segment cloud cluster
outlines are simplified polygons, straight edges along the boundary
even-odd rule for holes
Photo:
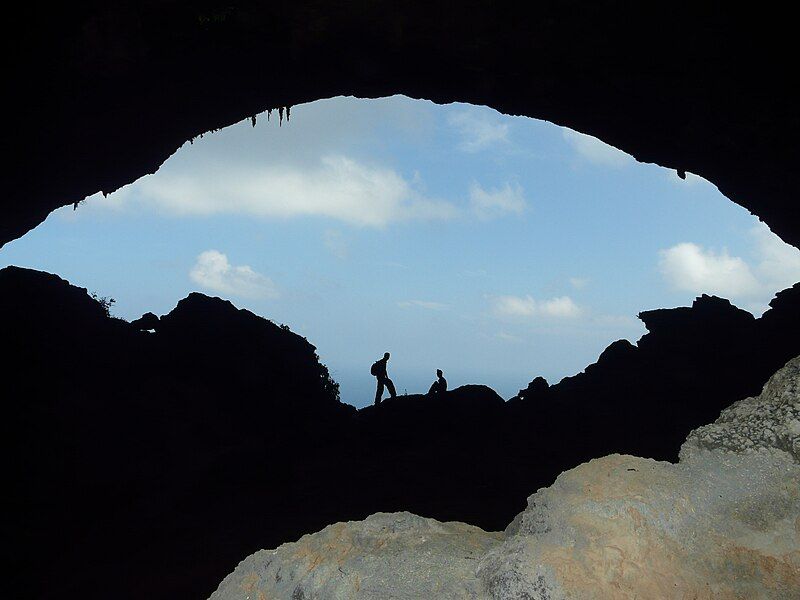
[[[621,168],[635,161],[633,157],[626,153],[592,136],[587,135],[568,129],[563,129],[562,135],[567,143],[582,157],[589,162],[597,165],[615,168]]]
[[[775,292],[790,286],[800,280],[800,250],[787,244],[762,224],[750,231],[755,261],[751,265],[741,257],[731,256],[726,249],[718,252],[687,242],[678,244],[660,252],[659,267],[664,278],[673,288],[698,294],[705,293],[720,295],[752,307],[757,303],[766,304]]]
[[[501,122],[499,116],[484,110],[479,111],[474,109],[451,113],[448,117],[448,124],[458,132],[462,139],[458,148],[465,152],[474,153],[508,141],[509,125]]]
[[[424,197],[393,169],[366,165],[342,155],[326,155],[316,165],[225,165],[218,168],[209,168],[189,175],[167,169],[142,179],[135,186],[113,195],[112,202],[126,202],[134,192],[141,201],[169,214],[207,216],[221,214],[233,214],[265,218],[285,218],[301,216],[322,216],[364,227],[382,227],[394,221],[448,219],[456,215],[457,208],[448,202]]]
[[[208,137],[172,157],[161,169],[104,198],[93,198],[90,206],[105,208],[144,208],[172,216],[201,216],[230,215],[257,219],[322,218],[357,227],[380,228],[399,222],[448,220],[457,217],[492,218],[508,214],[519,214],[526,206],[521,186],[507,183],[497,189],[488,190],[473,182],[463,200],[436,198],[424,192],[424,183],[418,172],[408,178],[391,166],[352,155],[389,115],[393,135],[405,141],[416,140],[420,127],[428,134],[432,130],[429,107],[400,98],[357,104],[343,98],[297,107],[298,116],[282,129],[259,121],[259,127],[269,127],[270,144],[247,124],[240,124]],[[470,107],[449,112],[447,124],[459,134],[459,148],[469,153],[508,143],[509,125],[502,116],[489,109]],[[330,233],[323,241],[330,252],[342,258],[348,252],[342,238]],[[332,113],[350,118],[329,119]]]
[[[546,300],[537,300],[529,295],[523,297],[510,295],[493,297],[492,302],[492,312],[496,317],[527,318],[540,316],[556,318],[575,318],[582,314],[580,307],[568,296],[558,297]]]
[[[527,208],[522,188],[517,184],[513,186],[507,183],[501,188],[486,190],[477,182],[473,182],[470,186],[469,193],[470,205],[473,211],[479,218],[484,220],[502,216],[508,214],[520,214]]]
[[[255,299],[274,298],[278,297],[277,289],[272,280],[256,272],[248,265],[232,266],[224,253],[212,249],[202,252],[197,258],[195,264],[189,273],[191,280],[205,289],[229,295]]]

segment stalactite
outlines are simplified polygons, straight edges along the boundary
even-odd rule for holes
[[[282,126],[283,116],[284,112],[284,108],[283,107],[279,107],[278,109],[279,115],[279,126]]]
[[[286,109],[286,116],[287,124],[288,124],[290,116],[290,114],[291,106],[287,106]]]
[[[257,115],[254,114],[251,118],[252,127],[255,127],[256,125],[257,119]]]
[[[271,108],[267,110],[267,116],[268,122],[269,122],[271,114],[272,109]]]

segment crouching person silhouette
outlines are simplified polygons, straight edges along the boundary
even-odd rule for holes
[[[388,388],[391,398],[396,398],[396,392],[393,382],[388,378],[387,371],[387,363],[390,357],[390,353],[386,352],[383,358],[373,363],[371,370],[371,374],[377,378],[377,387],[375,399],[375,405],[377,405],[381,402],[384,390],[384,386]]]
[[[431,386],[428,393],[429,396],[440,396],[444,394],[447,390],[447,384],[446,380],[443,376],[443,373],[441,369],[437,369],[436,373],[437,379]]]

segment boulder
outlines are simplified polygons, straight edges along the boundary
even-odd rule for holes
[[[316,534],[305,536],[295,543],[284,544],[276,550],[263,550],[247,558],[234,573],[224,580],[212,598],[218,599],[261,598],[322,599],[369,598],[382,599],[396,597],[397,590],[402,589],[402,598],[479,598],[485,588],[474,571],[478,559],[499,542],[503,534],[485,532],[479,528],[461,523],[442,523],[405,512],[395,513],[377,513],[360,522],[339,523],[328,527]]]

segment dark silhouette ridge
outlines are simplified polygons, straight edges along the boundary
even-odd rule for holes
[[[676,460],[678,447],[689,431],[700,424],[713,421],[731,399],[757,395],[761,385],[775,369],[774,365],[792,357],[800,351],[800,283],[780,293],[770,303],[771,308],[760,320],[720,298],[704,295],[696,299],[691,307],[648,311],[638,315],[649,331],[634,345],[625,340],[614,342],[582,373],[548,387],[543,379],[537,378],[508,405],[523,420],[538,418],[551,423],[543,439],[556,444],[560,438],[575,441],[563,456],[579,463],[598,453],[622,452],[665,460]],[[562,417],[571,413],[572,419]]]
[[[546,379],[540,376],[538,376],[532,380],[525,389],[521,390],[517,395],[508,401],[512,402],[520,400],[525,401],[532,400],[544,400],[546,394],[549,388],[549,384]],[[613,343],[616,345],[631,346],[630,342],[626,340],[622,340]]]
[[[140,330],[145,331],[154,330],[158,329],[159,323],[159,317],[151,312],[147,312],[141,317],[131,322],[132,326]]]
[[[459,101],[491,106],[503,112],[541,118],[594,135],[646,161],[707,177],[726,195],[763,219],[786,241],[800,245],[800,211],[795,210],[800,181],[795,162],[798,129],[794,20],[775,7],[697,2],[634,2],[626,1],[502,3],[486,0],[403,2],[360,0],[276,2],[192,0],[101,1],[79,0],[67,3],[19,3],[8,43],[18,50],[6,74],[13,119],[5,131],[7,145],[15,149],[1,200],[0,245],[34,227],[54,208],[71,205],[98,191],[110,192],[154,170],[182,144],[201,134],[251,117],[261,111],[339,95],[375,97],[400,93],[441,103]]]
[[[461,520],[489,529],[501,529],[523,508],[527,495],[581,461],[615,451],[672,460],[687,431],[716,417],[721,407],[758,392],[769,375],[800,351],[800,284],[778,294],[760,320],[716,297],[701,296],[691,307],[641,313],[649,332],[636,345],[615,341],[584,372],[549,387],[540,377],[508,403],[486,386],[468,385],[444,393],[434,402],[423,394],[396,397],[359,411],[338,401],[337,389],[306,339],[226,301],[192,293],[165,316],[136,325],[112,318],[84,291],[53,275],[10,266],[0,271],[0,327],[6,347],[15,349],[2,365],[11,513],[20,529],[9,538],[9,570],[33,598],[108,598],[182,598],[205,598],[240,559],[259,548],[272,547],[337,521],[359,519],[378,511],[406,510],[443,520]]]

